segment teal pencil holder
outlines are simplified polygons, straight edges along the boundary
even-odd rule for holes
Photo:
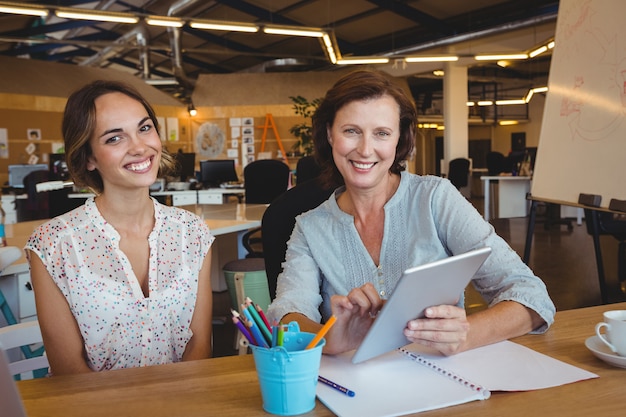
[[[311,333],[301,332],[297,323],[293,322],[288,324],[288,330],[284,332],[283,346],[268,348],[250,346],[252,350],[263,401],[263,409],[269,413],[277,415],[296,415],[309,412],[315,407],[316,389],[323,346],[325,345],[325,339],[321,340],[315,348],[304,350],[315,335]]]

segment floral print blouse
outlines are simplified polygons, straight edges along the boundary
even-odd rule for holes
[[[101,215],[96,206],[94,198],[89,198],[83,206],[55,218],[37,228],[24,247],[39,256],[51,276],[65,297],[78,324],[84,343],[88,364],[95,371],[162,364],[181,360],[186,346],[192,335],[190,326],[196,302],[199,271],[214,239],[205,223],[193,213],[179,208],[166,206],[153,200],[155,211],[155,226],[149,236],[149,297],[145,297],[128,259],[119,247],[120,235]]]

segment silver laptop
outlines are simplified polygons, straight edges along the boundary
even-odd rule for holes
[[[9,370],[8,363],[8,359],[4,350],[0,346],[0,402],[3,416],[12,417],[26,417],[26,415],[22,401],[12,374]]]
[[[404,335],[403,331],[408,321],[417,318],[424,317],[424,312],[427,307],[444,304],[453,305],[458,302],[464,290],[476,272],[491,253],[491,248],[487,247],[453,256],[406,270],[396,286],[391,296],[386,302],[360,345],[351,359],[353,363],[358,363],[406,345],[410,343]]]

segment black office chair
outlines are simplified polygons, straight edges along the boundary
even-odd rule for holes
[[[249,163],[243,170],[245,193],[245,202],[251,204],[269,204],[288,189],[289,183],[290,169],[288,165],[281,161],[277,160],[259,160]],[[251,230],[245,233],[242,238],[242,244],[248,253],[246,257],[263,257],[262,238],[258,235],[262,232],[260,227]]]
[[[27,195],[27,199],[18,203],[17,217],[18,222],[50,218],[50,194],[46,192],[37,193],[36,184],[50,180],[50,172],[47,170],[34,171],[25,176],[23,180],[24,188]]]
[[[491,151],[486,156],[486,161],[488,173],[489,176],[496,176],[505,171],[505,157],[501,152]]]
[[[315,178],[320,174],[321,170],[313,156],[304,156],[298,160],[296,167],[296,179],[297,183],[302,183],[314,178]]]
[[[617,267],[618,271],[617,275],[621,287],[626,289],[626,219],[625,215],[618,215],[613,213],[598,211],[593,211],[590,209],[584,209],[585,215],[585,221],[588,234],[592,235],[594,239],[594,245],[596,252],[596,262],[603,263],[602,258],[600,244],[599,240],[595,241],[601,235],[612,235],[618,242],[618,252],[617,257],[618,263]],[[603,303],[608,303],[608,292],[604,279],[603,266],[600,278],[601,294]]]
[[[465,158],[456,158],[449,162],[448,174],[448,178],[457,189],[467,186],[469,182],[469,175],[470,161]]]
[[[269,160],[257,160],[250,163],[245,167],[243,172],[245,191],[245,202],[251,204],[268,204],[288,189],[289,183],[290,169],[288,165],[279,160]]]
[[[282,264],[285,260],[285,254],[288,241],[294,228],[296,216],[318,206],[332,194],[332,190],[321,187],[315,178],[298,184],[280,196],[267,208],[262,219],[262,241],[264,250],[265,266],[270,294],[270,298],[274,300],[276,293],[276,283],[278,275],[282,272]]]

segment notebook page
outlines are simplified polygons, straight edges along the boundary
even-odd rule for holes
[[[483,399],[483,395],[427,367],[416,362],[399,351],[393,351],[379,357],[359,364],[351,364],[352,352],[334,356],[323,355],[319,374],[355,392],[356,396],[350,397],[323,384],[317,384],[317,396],[329,409],[340,417],[376,417],[397,416],[451,406],[476,400]]]
[[[535,351],[524,346],[510,341],[504,341],[446,357],[442,357],[414,344],[409,345],[404,348],[416,353],[446,369],[450,369],[468,379],[480,384],[490,391],[526,391],[552,387],[598,377],[597,375]]]

